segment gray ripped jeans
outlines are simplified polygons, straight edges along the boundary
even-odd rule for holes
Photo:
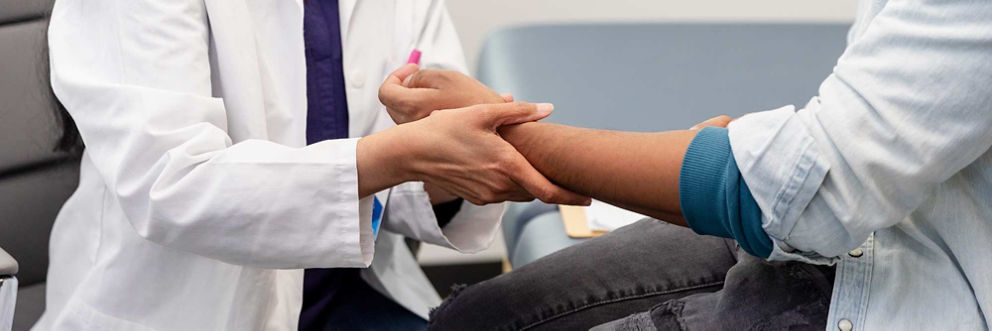
[[[699,236],[688,229],[654,220],[643,220],[608,234],[565,249],[495,278],[463,289],[452,295],[431,314],[430,330],[585,330],[593,327],[606,330],[824,330],[832,288],[833,268],[798,263],[768,262],[749,255],[738,248],[734,241],[708,236]]]

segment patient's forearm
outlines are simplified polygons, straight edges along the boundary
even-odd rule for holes
[[[582,194],[679,225],[686,225],[680,210],[678,191],[681,165],[686,150],[697,131],[672,131],[656,133],[639,133],[586,129],[546,123],[526,123],[520,125],[505,127],[501,130],[501,135],[514,146],[542,173],[557,184]]]

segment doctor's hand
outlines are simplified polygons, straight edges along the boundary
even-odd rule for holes
[[[379,89],[379,98],[395,122],[399,124],[415,121],[426,117],[435,110],[461,108],[479,104],[497,104],[512,101],[512,97],[498,94],[480,82],[457,71],[434,70],[430,69],[420,70],[416,64],[407,64],[391,74]]]
[[[376,184],[384,178],[398,178],[404,181],[423,181],[479,205],[507,201],[529,201],[536,198],[549,203],[588,205],[590,199],[562,188],[552,183],[535,169],[516,149],[497,134],[497,129],[502,126],[539,120],[549,115],[554,107],[549,104],[505,103],[496,105],[479,105],[465,108],[435,111],[426,118],[359,139],[357,158],[360,195],[364,196],[396,184],[386,183]]]

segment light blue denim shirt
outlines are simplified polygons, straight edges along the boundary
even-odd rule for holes
[[[817,95],[799,112],[790,107],[746,115],[730,124],[729,133],[733,153],[740,170],[762,212],[762,226],[774,242],[771,260],[797,260],[815,263],[837,263],[837,272],[827,329],[884,330],[983,330],[992,324],[992,102],[992,1],[939,0],[861,1],[858,16],[849,35],[848,46]]]

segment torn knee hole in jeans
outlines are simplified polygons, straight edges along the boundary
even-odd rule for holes
[[[469,286],[466,284],[460,283],[458,284],[453,284],[450,289],[451,289],[451,293],[447,296],[439,306],[431,309],[428,317],[431,322],[435,320],[438,312],[443,310],[447,306],[459,295]]]

